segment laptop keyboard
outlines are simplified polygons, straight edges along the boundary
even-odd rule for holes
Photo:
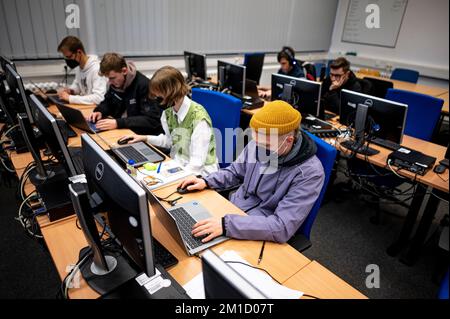
[[[144,156],[132,146],[124,146],[126,147],[121,147],[117,149],[116,150],[123,155],[128,159],[132,159],[133,160],[137,163],[139,163],[147,161],[147,158]]]
[[[195,220],[184,208],[180,207],[181,208],[170,209],[170,213],[175,217],[177,224],[181,231],[181,234],[186,243],[188,243],[189,247],[193,249],[199,247],[203,245],[202,239],[207,236],[199,237],[194,237],[191,232],[192,232],[192,227],[197,223]]]

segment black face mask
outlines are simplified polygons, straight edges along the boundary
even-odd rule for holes
[[[65,62],[68,67],[72,69],[73,69],[79,66],[79,62],[75,61],[77,60],[71,59],[65,59]]]

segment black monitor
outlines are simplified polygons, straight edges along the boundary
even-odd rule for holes
[[[260,290],[256,286],[235,270],[224,261],[211,250],[207,250],[201,255],[202,263],[202,272],[204,284],[205,295],[206,299],[268,299],[269,297]]]
[[[7,99],[4,103],[7,103],[11,113],[13,110],[17,114],[25,111],[31,123],[34,124],[34,119],[30,110],[29,102],[23,84],[22,79],[20,76],[10,64],[6,64],[5,71],[5,79],[7,87],[5,88]]]
[[[74,176],[78,175],[64,137],[63,136],[56,120],[34,94],[30,95],[30,106],[38,128],[43,135],[46,143],[52,154],[57,159],[59,163],[63,164],[68,176]]]
[[[231,93],[240,97],[245,97],[245,88],[246,70],[245,66],[238,65],[218,60],[218,69],[217,69],[219,88],[221,90],[227,90],[231,92]]]
[[[81,135],[82,146],[83,164],[91,193],[96,192],[103,201],[102,207],[108,214],[108,223],[112,233],[118,240],[139,271],[145,272],[148,277],[155,275],[155,259],[153,249],[153,241],[151,233],[150,217],[146,193],[131,176],[129,176],[121,166],[87,134]]]
[[[264,63],[265,54],[263,53],[246,53],[244,56],[244,66],[246,66],[246,79],[249,79],[256,82],[258,86],[259,85],[262,72]]]
[[[0,55],[0,67],[3,72],[6,72],[6,65],[10,65],[16,72],[17,70],[17,69],[15,65],[11,60],[6,57],[2,55]]]
[[[203,55],[186,51],[184,51],[185,66],[186,74],[187,72],[187,77],[190,82],[194,76],[194,78],[198,78],[206,81],[207,79],[206,55]]]
[[[272,74],[272,100],[282,100],[287,102],[299,111],[303,115],[311,115],[319,117],[320,111],[321,83],[304,79],[287,76],[279,74]]]
[[[402,143],[408,107],[408,105],[360,93],[343,89],[341,93],[341,98],[339,120],[341,124],[348,126],[352,125],[355,121],[356,111],[358,104],[364,104],[368,106],[368,112],[366,124],[366,133],[370,135],[371,138],[375,137],[394,142],[398,144]]]

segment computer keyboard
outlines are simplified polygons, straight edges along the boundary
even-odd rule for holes
[[[117,151],[127,158],[135,161],[135,163],[138,163],[147,161],[147,158],[134,148],[135,147],[129,146],[125,146],[123,147],[117,148],[116,151]]]
[[[82,148],[80,147],[69,147],[68,149],[74,165],[76,170],[78,174],[83,174],[85,173],[84,168],[82,157]]]
[[[340,145],[354,152],[364,155],[368,156],[372,156],[378,154],[379,152],[380,151],[371,148],[366,145],[360,145],[353,140],[346,140],[342,142],[340,142]]]
[[[189,245],[193,249],[198,247],[204,244],[201,240],[205,237],[194,237],[192,234],[192,227],[197,223],[184,208],[180,207],[180,208],[171,209],[170,212],[175,218],[178,226],[180,228],[183,238]]]
[[[178,259],[160,243],[153,237],[152,239],[153,243],[154,253],[155,262],[160,265],[164,268],[168,268],[178,263]]]
[[[374,138],[370,140],[370,143],[381,146],[390,150],[396,151],[397,150],[402,146],[392,141],[391,141],[379,138]]]

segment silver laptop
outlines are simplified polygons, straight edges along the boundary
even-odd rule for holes
[[[174,236],[181,246],[185,248],[186,253],[189,255],[194,255],[201,251],[230,239],[224,236],[217,237],[214,239],[206,243],[202,243],[202,237],[195,237],[191,234],[193,225],[199,221],[212,217],[212,215],[197,201],[193,201],[175,206],[167,210],[153,193],[149,191],[148,196],[151,208],[167,230]]]
[[[137,167],[141,166],[146,163],[155,163],[163,161],[165,158],[160,154],[156,151],[151,148],[150,146],[143,142],[137,142],[139,143],[128,144],[121,146],[111,147],[111,151],[115,153],[124,163],[128,163],[130,159],[133,160],[135,164],[133,166]]]

